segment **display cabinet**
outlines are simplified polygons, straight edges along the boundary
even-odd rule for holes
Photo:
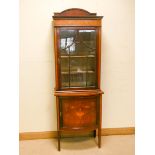
[[[60,140],[62,132],[73,132],[93,131],[96,137],[96,130],[98,130],[98,146],[101,147],[101,129],[102,107],[102,96],[103,92],[100,90],[101,50],[101,22],[102,16],[97,16],[96,13],[91,13],[82,9],[74,8],[72,9],[68,9],[59,13],[55,13],[53,17],[54,33],[55,59],[55,72],[56,86],[54,92],[55,97],[56,95],[57,117],[58,145],[58,150],[60,150]]]

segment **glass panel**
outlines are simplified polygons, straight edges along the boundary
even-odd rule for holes
[[[61,82],[62,80],[61,87],[64,88],[69,88],[69,74],[61,74]]]
[[[60,33],[60,52],[61,56],[69,55],[70,54],[75,52],[75,45],[76,31],[74,30],[61,30]]]
[[[90,87],[95,88],[96,84],[96,77],[95,77],[93,72],[92,72],[88,74],[87,77],[87,87]]]
[[[76,57],[74,58],[70,58],[70,87],[86,87],[86,58],[80,58]]]
[[[96,61],[95,57],[89,57],[87,61],[87,87],[95,87],[96,85]]]
[[[96,30],[83,30],[73,29],[75,30],[60,29],[60,44],[59,48],[60,54],[60,61],[61,66],[60,70],[61,74],[61,85],[63,88],[82,87],[95,87],[96,85],[96,34]]]
[[[96,70],[96,58],[94,57],[88,57],[87,60],[87,69],[88,71],[92,71],[95,72]]]
[[[86,65],[87,61],[86,63],[86,58],[79,59],[78,57],[76,58],[70,58],[70,72],[74,71],[78,73],[83,72],[81,71],[86,71]]]
[[[79,30],[79,37],[81,41],[82,45],[82,50],[79,51],[83,53],[83,54],[88,55],[95,54],[96,50],[96,31],[94,30]]]
[[[62,87],[69,87],[69,59],[68,58],[64,58],[64,60],[62,57],[60,63],[61,61],[60,65],[61,63],[61,80],[62,82],[61,83]]]

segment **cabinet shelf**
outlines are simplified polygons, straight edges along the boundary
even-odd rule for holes
[[[80,82],[73,82],[72,80],[72,85],[71,83],[70,87],[68,82],[63,82],[63,89],[67,88],[65,89],[70,88],[75,88],[73,89],[78,88],[96,88],[96,86],[89,83],[89,81],[86,85],[86,81]],[[78,86],[77,87],[77,85],[78,85]]]
[[[71,56],[67,55],[65,56],[59,56],[62,58],[70,58],[68,57],[73,58],[88,58],[86,57],[91,58],[95,58],[95,55],[69,55]]]
[[[91,73],[95,73],[95,71],[71,71],[70,73],[68,72],[61,72],[61,74],[78,74]]]

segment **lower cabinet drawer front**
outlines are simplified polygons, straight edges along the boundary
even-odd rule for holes
[[[97,112],[97,101],[96,97],[86,98],[73,97],[71,98],[62,98],[61,101],[61,110],[60,108],[61,116],[61,127],[65,128],[78,128],[87,127],[91,127],[96,125],[96,121],[97,117],[96,118]]]

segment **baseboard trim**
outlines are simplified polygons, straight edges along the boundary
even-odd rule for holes
[[[103,128],[101,132],[102,137],[103,136],[114,135],[130,135],[135,134],[135,127],[125,127],[123,128]]]
[[[28,140],[41,139],[45,139],[56,138],[57,136],[57,132],[55,131],[45,131],[43,132],[25,132],[19,133],[19,140]],[[130,135],[135,134],[135,127],[125,127],[123,128],[103,128],[101,132],[102,137],[103,136],[114,135]],[[92,134],[89,132],[85,134],[85,136],[89,136]],[[69,135],[70,134],[66,134],[67,138]],[[75,134],[74,136],[76,136]]]

